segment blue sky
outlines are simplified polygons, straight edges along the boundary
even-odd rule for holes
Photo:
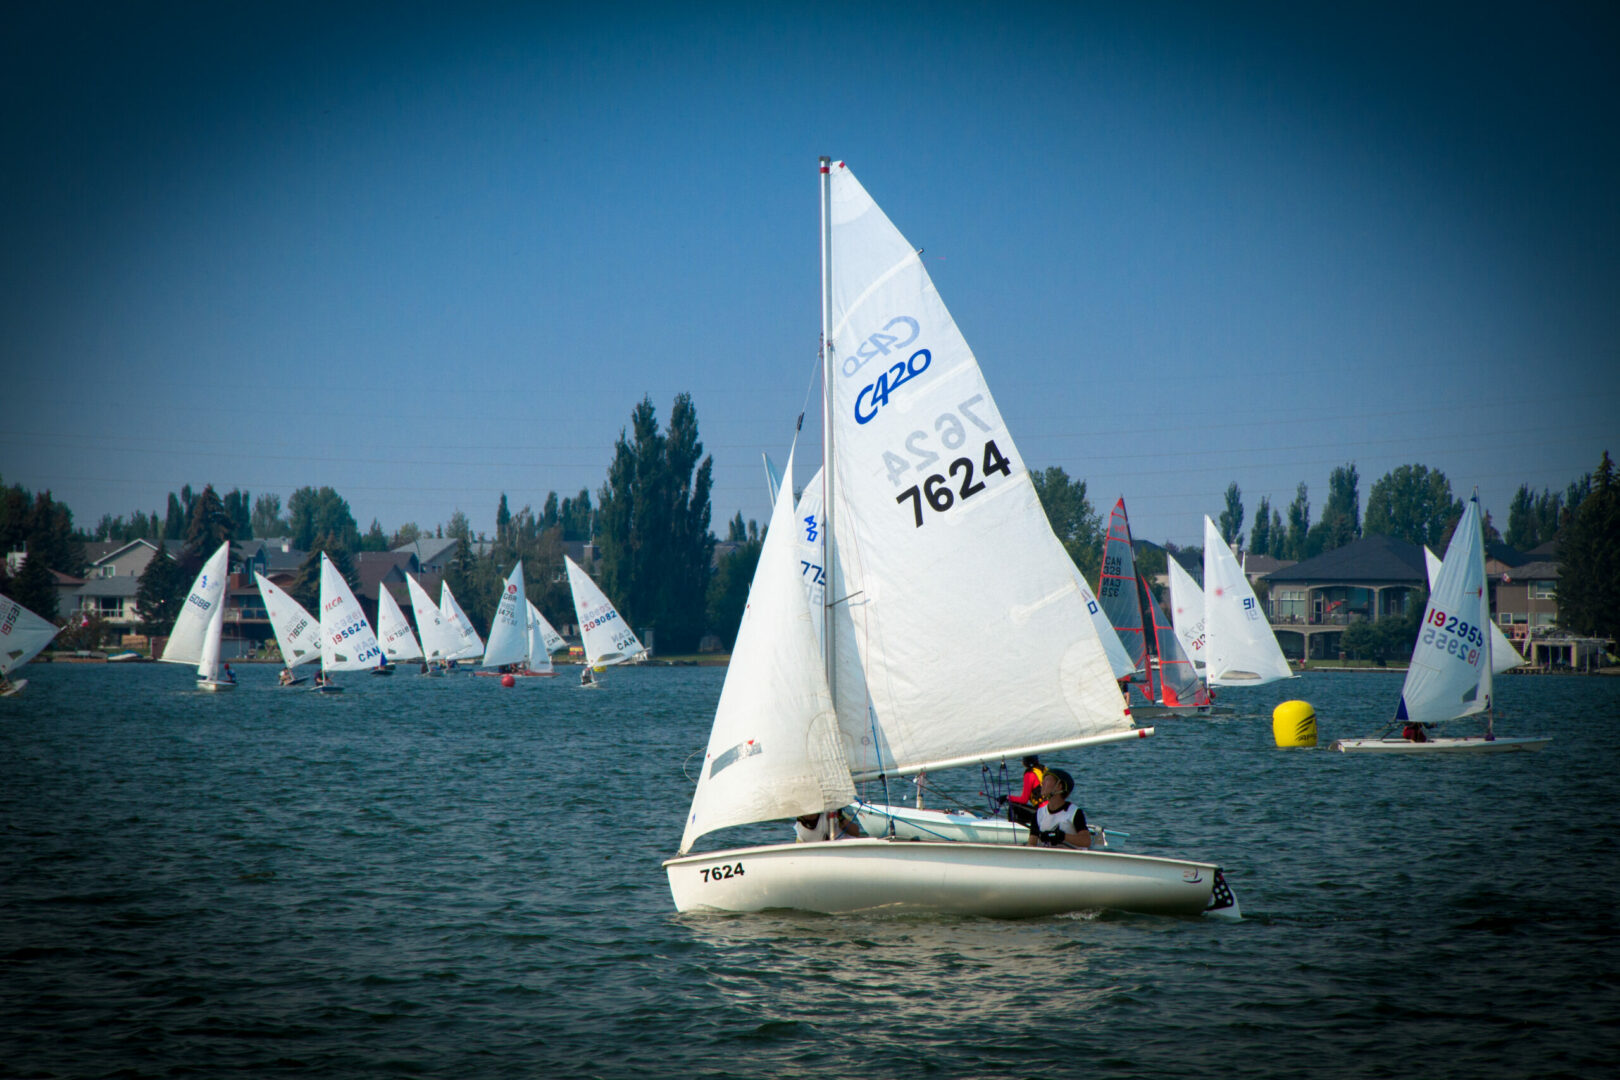
[[[1026,461],[1083,478],[1102,513],[1123,493],[1138,537],[1197,544],[1229,481],[1284,508],[1304,480],[1319,511],[1333,466],[1355,461],[1362,487],[1409,461],[1444,470],[1460,495],[1476,486],[1501,526],[1519,483],[1558,488],[1592,468],[1620,430],[1620,30],[1608,8],[1573,5],[1366,6],[1125,4],[321,5],[47,5],[14,19],[1,46],[0,476],[63,498],[81,521],[161,506],[184,483],[287,494],[303,484],[335,486],[365,525],[438,524],[459,508],[488,530],[503,490],[514,507],[602,484],[616,436],[644,394],[666,415],[676,393],[690,391],[715,468],[714,519],[768,516],[760,453],[783,459],[813,374],[819,323],[816,156],[842,158],[916,246],[979,360]]]

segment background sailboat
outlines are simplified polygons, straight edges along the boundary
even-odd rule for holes
[[[485,670],[474,673],[483,676],[511,675],[515,678],[543,677],[553,675],[548,653],[544,652],[544,639],[534,621],[536,612],[526,599],[522,564],[520,559],[504,583],[502,595],[491,623],[489,636],[482,662],[484,669],[512,669],[508,670]],[[542,666],[538,670],[534,666],[536,644],[540,650],[538,659]]]
[[[567,573],[586,659],[587,671],[599,671],[605,667],[628,662],[644,655],[645,649],[600,588],[571,558],[564,556]]]
[[[1258,686],[1294,676],[1244,572],[1210,517],[1204,516],[1204,622],[1207,663],[1205,675],[1209,686]]]
[[[360,605],[342,575],[323,551],[321,555],[321,591],[322,677],[314,689],[325,692],[337,692],[342,689],[331,682],[330,676],[333,671],[369,671],[383,662],[383,653],[373,630]]]
[[[1167,552],[1168,589],[1171,609],[1171,619],[1178,641],[1198,673],[1203,674],[1206,666],[1206,622],[1204,593],[1179,561]]]
[[[386,584],[379,583],[378,621],[377,632],[379,643],[387,660],[391,663],[420,659],[424,654],[403,613]]]
[[[1419,726],[1417,730],[1483,714],[1486,724],[1484,736],[1452,737],[1424,737],[1423,741],[1389,736],[1335,741],[1330,747],[1344,752],[1422,753],[1531,751],[1543,749],[1551,740],[1543,737],[1498,738],[1492,729],[1493,683],[1489,607],[1485,578],[1480,511],[1476,494],[1467,504],[1434,581],[1393,723]]]
[[[531,601],[526,601],[528,620],[529,653],[527,662],[529,670],[535,674],[555,674],[551,654],[566,647],[566,643]]]
[[[440,608],[413,577],[407,574],[407,584],[421,645],[426,662],[424,674],[443,675],[443,664],[461,647],[460,634],[447,622]]]
[[[197,665],[197,689],[209,691],[230,690],[235,681],[221,678],[220,652],[223,628],[223,608],[228,576],[229,544],[227,540],[211,555],[193,583],[160,660],[164,662]]]
[[[1208,693],[1182,648],[1173,626],[1165,616],[1138,572],[1125,505],[1121,496],[1113,509],[1105,542],[1098,591],[1099,600],[1134,668],[1125,685],[1128,702],[1134,715],[1143,718],[1208,714],[1210,707]]]
[[[255,572],[255,579],[280,649],[285,667],[289,672],[300,665],[321,659],[319,621],[312,616],[286,592],[262,575]],[[303,681],[301,677],[284,681],[282,685],[295,685]]]
[[[28,684],[26,679],[10,680],[11,673],[29,662],[53,640],[60,629],[15,601],[0,594],[0,697],[8,697],[19,693]]]
[[[784,473],[678,855],[665,863],[676,908],[744,911],[785,906],[827,912],[913,909],[1016,917],[1102,907],[1197,914],[1219,893],[1233,911],[1218,866],[1078,849],[866,838],[688,854],[698,838],[726,825],[819,813],[843,805],[853,783],[983,762],[997,757],[1137,738],[1074,577],[1073,564],[1047,523],[1038,497],[974,358],[933,288],[914,247],[896,230],[846,168],[823,161],[823,370],[827,608],[819,667],[790,517],[791,484]]]
[[[484,643],[473,626],[471,621],[457,601],[446,582],[441,581],[440,611],[445,621],[459,639],[459,643],[448,656],[446,660],[455,661],[478,658],[484,652]]]

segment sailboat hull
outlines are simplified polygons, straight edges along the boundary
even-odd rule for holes
[[[210,692],[224,692],[234,690],[236,683],[222,680],[198,679],[195,686],[199,691]]]
[[[28,680],[24,679],[20,679],[5,685],[0,691],[0,697],[10,697],[20,693],[28,684]]]
[[[921,912],[999,918],[1024,918],[1107,909],[1153,914],[1189,916],[1209,913],[1240,917],[1236,901],[1213,864],[1116,853],[977,843],[943,843],[865,838],[826,843],[771,845],[679,857],[665,863],[677,911],[753,912],[771,909],[795,909],[833,914]],[[1211,908],[1211,897],[1219,895],[1223,906]]]
[[[1521,751],[1539,751],[1550,743],[1552,737],[1500,737],[1488,740],[1481,736],[1452,738],[1433,738],[1421,743],[1398,738],[1376,739],[1372,738],[1335,740],[1328,748],[1348,753],[1422,754],[1465,753],[1495,753]]]

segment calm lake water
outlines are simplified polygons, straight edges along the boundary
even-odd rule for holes
[[[1620,1069],[1620,679],[1503,678],[1499,732],[1557,736],[1543,753],[1396,761],[1272,746],[1269,710],[1287,697],[1313,701],[1325,742],[1375,732],[1395,706],[1401,675],[1312,673],[1283,685],[1222,694],[1237,716],[1159,724],[1157,738],[1063,755],[1090,819],[1129,834],[1123,849],[1219,861],[1245,907],[1242,923],[1105,914],[1013,922],[926,917],[676,916],[659,861],[675,851],[691,790],[682,765],[705,744],[723,670],[614,669],[601,692],[580,692],[570,674],[507,691],[487,679],[349,676],[340,697],[276,689],[274,667],[244,666],[234,695],[196,695],[189,670],[166,665],[32,665],[27,692],[0,705],[0,1077],[322,1076],[543,1077],[1601,1077]],[[963,771],[935,781],[972,798],[979,776]],[[786,838],[789,826],[771,824],[733,839]]]

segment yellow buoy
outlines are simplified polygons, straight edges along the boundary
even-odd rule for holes
[[[1292,700],[1280,704],[1273,710],[1273,734],[1278,747],[1313,747],[1317,745],[1317,728],[1314,708],[1306,701]]]

